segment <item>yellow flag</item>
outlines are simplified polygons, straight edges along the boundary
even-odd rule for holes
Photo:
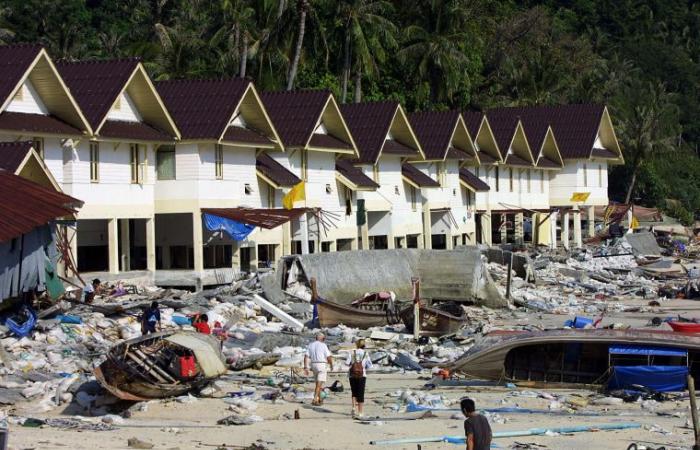
[[[293,209],[295,202],[301,200],[305,200],[305,184],[302,180],[292,188],[283,198],[282,202],[285,209]]]
[[[570,200],[572,202],[585,202],[588,198],[590,196],[590,192],[574,192]]]
[[[638,219],[633,214],[630,226],[630,228],[635,229],[640,227],[640,225]]]

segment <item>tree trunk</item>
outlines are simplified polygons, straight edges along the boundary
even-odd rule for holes
[[[248,35],[244,32],[241,39],[240,54],[240,65],[239,76],[243,79],[246,75],[246,71],[248,52]]]
[[[344,44],[344,58],[342,78],[341,97],[341,103],[345,103],[347,95],[349,79],[350,69],[350,43],[349,30],[346,28],[346,32]]]
[[[361,66],[358,62],[358,66],[356,70],[355,78],[354,99],[354,103],[360,103],[361,101],[361,85],[362,73]]]
[[[631,199],[634,188],[635,187],[638,170],[641,165],[641,160],[636,160],[633,166],[632,176],[628,188],[625,200],[625,204],[630,204]]]
[[[240,28],[238,23],[234,23],[232,30],[234,38],[233,49],[234,63],[240,63],[239,56],[240,58]]]
[[[299,9],[300,9],[298,38],[296,43],[295,50],[291,66],[289,71],[286,91],[291,91],[294,86],[294,82],[297,72],[302,49],[305,30],[305,24],[308,5],[308,0],[299,0]]]
[[[283,14],[287,6],[287,4],[286,0],[279,0],[278,3],[278,9],[276,17],[278,21],[279,20]]]

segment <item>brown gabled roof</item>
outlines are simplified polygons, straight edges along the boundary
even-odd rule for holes
[[[614,159],[618,159],[619,157],[616,153],[610,150],[602,148],[593,148],[591,155],[592,158]]]
[[[476,139],[484,117],[484,115],[482,112],[474,111],[463,111],[462,116],[469,133],[473,139]]]
[[[15,173],[27,156],[32,147],[33,143],[30,141],[19,141],[15,142],[0,142],[0,168],[8,171],[12,173]]]
[[[353,165],[350,161],[342,159],[336,160],[336,171],[353,184],[361,188],[376,189],[381,186],[365,174],[363,172],[360,168]]]
[[[249,128],[231,125],[226,130],[221,141],[248,144],[253,146],[258,145],[268,145],[271,143],[270,139],[258,131]]]
[[[5,111],[0,114],[0,130],[10,130],[31,133],[39,133],[56,134],[74,136],[81,136],[83,132],[52,115],[22,113]]]
[[[403,163],[401,168],[403,177],[412,184],[418,187],[440,187],[440,183],[435,180],[421,171],[410,163]]]
[[[508,154],[504,162],[504,164],[512,166],[530,167],[534,164],[526,160],[515,154]]]
[[[13,92],[32,63],[37,57],[42,48],[40,45],[30,44],[17,44],[15,45],[8,45],[0,46],[0,104],[2,104]]]
[[[0,198],[2,198],[2,208],[0,208],[0,242],[5,242],[29,232],[35,228],[46,224],[54,219],[74,214],[77,208],[83,205],[81,201],[49,188],[45,187],[4,170],[0,170]]]
[[[129,139],[145,141],[152,141],[165,142],[174,141],[173,137],[162,131],[141,122],[132,122],[112,120],[106,120],[100,130],[100,136],[107,138]]]
[[[301,181],[298,177],[266,153],[262,153],[256,157],[256,170],[264,177],[270,180],[275,186],[273,187],[291,187],[297,184]]]
[[[215,80],[175,80],[158,82],[156,87],[168,110],[174,119],[182,135],[182,139],[195,139],[218,140],[227,128],[228,123],[252,81],[242,78],[231,78]]]
[[[388,134],[399,105],[398,101],[384,101],[380,102],[371,102],[352,104],[344,104],[340,106],[341,111],[358,147],[359,155],[358,162],[363,163],[375,164],[379,157],[385,142]]]
[[[486,183],[473,174],[466,168],[461,168],[459,172],[459,177],[461,182],[465,184],[472,190],[475,192],[486,192],[490,190],[490,188],[487,183]]]
[[[129,58],[125,59],[101,60],[91,60],[72,62],[61,62],[56,65],[59,72],[82,111],[92,129],[97,130],[140,62],[139,58]]]
[[[325,134],[320,134],[316,133],[310,138],[309,145],[312,147],[320,148],[339,149],[352,149],[351,145],[331,135]]]
[[[296,91],[262,92],[261,98],[276,129],[285,147],[305,147],[312,136],[319,119],[331,95],[330,91],[324,90],[300,90]]]
[[[517,115],[511,114],[500,109],[495,109],[493,110],[489,110],[486,114],[487,117],[498,146],[501,151],[501,154],[507,153],[517,130],[519,119]]]
[[[483,151],[479,151],[479,157],[481,164],[493,164],[499,162],[497,159],[487,153]]]
[[[441,160],[446,157],[451,145],[452,139],[460,114],[458,111],[430,111],[428,112],[417,112],[409,115],[409,120],[425,154],[426,159],[437,159]]]
[[[561,164],[558,163],[544,156],[540,156],[536,164],[536,167],[541,168],[562,168]]]

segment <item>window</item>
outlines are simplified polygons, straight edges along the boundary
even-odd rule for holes
[[[410,196],[412,212],[417,210],[417,191],[415,187],[411,185],[410,190]]]
[[[33,145],[33,147],[40,157],[43,159],[45,158],[44,147],[44,142],[43,138],[37,137],[36,137],[32,139]]]
[[[174,145],[162,145],[157,149],[156,156],[156,160],[157,180],[176,180],[176,153]]]
[[[308,152],[305,150],[301,150],[301,177],[304,182],[308,182]]]
[[[472,203],[471,192],[467,188],[463,187],[465,201],[465,205],[469,210],[471,207]]]
[[[540,178],[541,176],[540,183],[540,192],[543,193],[545,192],[545,172],[543,168],[541,171],[540,169]]]
[[[377,184],[380,181],[379,168],[378,164],[375,164],[373,167],[373,179]]]
[[[215,179],[223,179],[223,145],[219,144],[215,144]]]
[[[583,164],[583,183],[584,187],[587,187],[588,185],[587,164]]]
[[[495,187],[497,192],[501,191],[500,190],[500,180],[499,167],[495,167],[494,176],[495,174]]]
[[[131,183],[141,183],[140,164],[140,149],[138,144],[130,144],[130,157],[131,179]]]
[[[526,169],[527,188],[527,192],[530,193],[531,191],[531,171],[528,169]]]
[[[90,154],[90,182],[99,182],[99,142],[90,142],[89,146]]]
[[[513,192],[514,190],[514,184],[513,169],[511,168],[509,168],[509,186],[510,192]]]
[[[245,183],[244,186],[244,191],[245,195],[251,195],[253,191],[253,190],[250,184],[249,183]]]
[[[598,175],[599,187],[602,187],[603,185],[603,168],[601,163],[598,167]]]

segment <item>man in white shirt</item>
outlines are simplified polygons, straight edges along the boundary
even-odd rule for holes
[[[327,372],[333,370],[333,365],[331,353],[324,341],[325,341],[325,335],[319,332],[316,336],[316,340],[308,345],[306,353],[304,357],[304,363],[305,375],[308,375],[309,366],[313,372],[315,381],[315,387],[313,405],[319,405],[322,403],[320,395],[323,388],[323,384],[327,381]]]

